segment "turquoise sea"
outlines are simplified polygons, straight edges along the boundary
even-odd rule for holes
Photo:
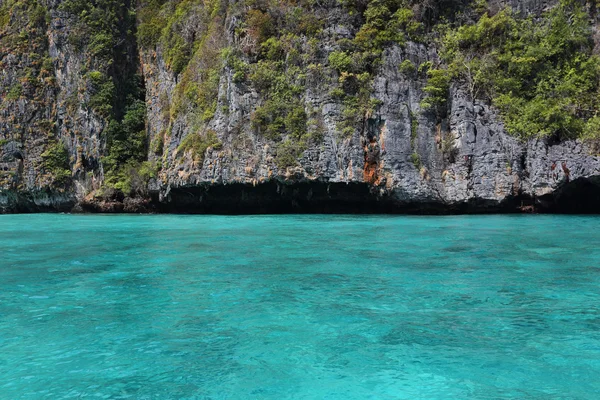
[[[0,217],[0,399],[527,399],[600,399],[600,217],[556,216],[467,216],[445,217],[370,216],[112,216],[22,215]]]

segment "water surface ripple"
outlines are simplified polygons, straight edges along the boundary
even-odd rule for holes
[[[96,216],[34,215],[26,216],[0,216],[0,399],[436,399],[598,399],[600,386],[600,218],[569,216],[483,216],[437,217],[367,216]]]

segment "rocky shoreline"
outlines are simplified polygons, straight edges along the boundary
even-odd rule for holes
[[[295,183],[274,181],[258,184],[210,184],[185,188],[173,188],[166,194],[152,193],[144,197],[129,197],[115,196],[111,198],[89,196],[80,200],[68,193],[52,192],[19,193],[9,192],[0,192],[0,214],[57,212],[74,213],[199,214],[223,214],[227,215],[312,213],[335,214],[388,214],[433,215],[519,213],[600,214],[600,179],[581,178],[558,187],[556,191],[536,198],[524,194],[506,197],[500,201],[485,199],[470,199],[466,201],[449,203],[441,201],[402,201],[394,191],[386,192],[367,184],[358,183],[302,182]]]

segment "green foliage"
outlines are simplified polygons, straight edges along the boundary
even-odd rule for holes
[[[151,48],[157,44],[161,38],[162,32],[166,22],[161,10],[166,0],[148,0],[146,1],[140,2],[138,9],[139,23],[137,31],[137,40],[140,46],[145,49]]]
[[[41,67],[41,72],[42,74],[51,75],[54,71],[54,65],[53,61],[51,57],[48,56],[43,59]]]
[[[91,37],[88,49],[91,55],[97,57],[111,57],[114,45],[114,36],[105,32],[101,32],[96,34]]]
[[[90,97],[88,105],[100,115],[107,118],[111,116],[113,106],[115,86],[111,78],[99,71],[92,71],[88,73],[88,77],[90,84]]]
[[[370,97],[370,87],[365,86],[358,94],[353,96],[349,95],[345,95],[343,102],[342,118],[338,126],[340,137],[345,138],[349,138],[353,136],[358,127],[362,127],[365,123],[367,119],[373,115],[380,104],[379,100]]]
[[[322,138],[322,130],[318,124],[308,125],[309,117],[304,97],[308,66],[321,67],[316,65],[316,55],[319,50],[319,41],[316,37],[321,31],[324,22],[311,11],[317,5],[312,1],[293,1],[275,2],[260,0],[245,0],[235,3],[218,0],[183,0],[179,1],[143,0],[139,6],[140,23],[138,31],[138,38],[142,47],[147,48],[157,45],[161,48],[167,63],[173,72],[178,75],[178,83],[170,107],[171,121],[184,114],[193,131],[206,131],[208,123],[219,109],[218,99],[220,79],[224,67],[231,71],[234,83],[251,85],[260,93],[261,99],[251,117],[252,125],[257,132],[277,142],[288,138],[301,148],[301,143]],[[180,152],[193,151],[197,160],[203,157],[207,143],[205,135],[188,135],[180,146]],[[239,23],[234,26],[236,38],[233,47],[224,40],[226,15],[240,15]],[[190,33],[189,24],[190,18],[199,28]],[[227,106],[220,105],[222,112],[227,113]]]
[[[220,68],[212,68],[204,71],[200,82],[194,81],[182,86],[183,94],[187,100],[189,105],[199,111],[200,121],[205,122],[209,121],[214,117],[217,106],[217,101],[218,87],[220,79]]]
[[[145,117],[146,109],[145,104],[142,100],[137,100],[128,107],[121,122],[115,120],[111,120],[106,130],[108,153],[102,160],[105,174],[105,186],[122,191],[126,194],[131,194],[126,189],[131,188],[127,183],[130,179],[131,166],[138,165],[146,159],[147,141],[145,127]]]
[[[162,20],[158,18],[152,18],[149,22],[145,23],[139,25],[137,32],[138,42],[142,48],[149,48],[156,45],[160,39],[163,27],[162,24]]]
[[[9,100],[13,100],[11,101],[17,100],[21,97],[23,90],[23,86],[19,83],[15,83],[17,84],[12,85],[8,91],[6,95],[6,99]]]
[[[79,52],[83,67],[79,82],[74,82],[75,88],[64,100],[71,118],[81,104],[81,100],[85,100],[85,106],[103,121],[106,146],[103,169],[108,182],[129,163],[145,158],[145,103],[139,100],[143,98],[143,84],[136,74],[139,66],[134,63],[136,51],[134,39],[135,27],[135,15],[132,11],[132,2],[121,0],[66,0],[58,2],[46,2],[35,0],[5,0],[0,6],[0,46],[5,53],[15,54],[22,68],[17,72],[15,82],[20,82],[5,91],[5,98],[12,99],[25,98],[31,106],[48,108],[48,114],[34,121],[32,127],[38,135],[51,137],[58,109],[47,105],[55,96],[55,80],[54,63],[48,52],[48,39],[47,32],[50,19],[49,7],[59,12],[60,17],[69,23],[69,44],[78,46],[66,50]],[[50,139],[48,147],[41,156],[41,166],[46,174],[54,179],[55,184],[69,183],[71,177],[69,155],[63,143],[55,139]]]
[[[284,120],[285,108],[281,107],[286,105],[275,100],[271,99],[264,103],[255,110],[251,117],[251,123],[254,129],[266,137],[273,140],[278,139],[285,130]]]
[[[192,118],[188,121],[194,130],[202,130],[204,125],[214,118],[218,108],[218,98],[221,73],[225,65],[239,69],[233,79],[243,80],[245,73],[241,71],[244,67],[237,53],[226,47],[223,32],[223,18],[220,1],[214,0],[204,2],[196,0],[188,0],[178,3],[173,12],[164,14],[169,21],[162,33],[160,44],[166,53],[167,61],[174,73],[180,74],[170,107],[170,117],[173,121],[185,110]],[[196,39],[192,42],[185,41],[180,31],[181,26],[192,14],[200,18],[202,22],[201,28],[196,34]]]
[[[421,156],[417,153],[417,149],[418,129],[419,125],[417,117],[409,108],[409,114],[411,129],[410,136],[411,148],[413,149],[413,153],[411,154],[410,159],[413,164],[417,170],[420,170],[422,166]]]
[[[210,148],[218,150],[222,147],[222,143],[219,140],[215,132],[209,129],[204,135],[196,134],[190,134],[183,139],[176,151],[181,154],[191,153],[193,160],[202,165],[207,150]]]
[[[159,163],[154,163],[147,161],[142,162],[133,160],[128,160],[125,164],[121,165],[119,169],[115,171],[107,178],[108,182],[105,183],[105,188],[107,188],[118,191],[128,196],[147,195],[147,187],[150,179],[158,177]]]
[[[305,143],[288,139],[278,144],[276,151],[276,155],[275,162],[279,169],[284,170],[291,167],[298,165],[298,159],[301,155],[306,149]]]
[[[93,2],[85,0],[67,0],[60,3],[59,10],[72,15],[77,19],[72,31],[76,36],[71,38],[72,43],[82,47],[89,46],[88,49],[91,55],[105,59],[110,59],[115,53],[116,44],[122,39],[123,31],[123,22],[130,23],[134,21],[127,21],[130,16],[123,0],[97,0]]]
[[[410,160],[411,162],[417,170],[420,170],[422,166],[422,163],[420,155],[416,152],[413,152],[410,156]]]
[[[166,2],[162,0],[150,0],[140,5],[139,12],[141,21],[138,31],[138,38],[140,45],[144,48],[150,48],[158,44],[161,45],[166,63],[175,74],[179,74],[183,72],[191,61],[198,46],[205,38],[201,38],[196,42],[191,42],[185,39],[182,32],[185,25],[201,4],[203,4],[203,24],[210,25],[212,20],[218,17],[212,13],[219,11],[220,3],[214,0],[204,2],[199,0],[184,0],[176,2]]]
[[[317,63],[320,44],[318,37],[323,27],[323,21],[315,15],[313,8],[318,6],[312,1],[294,1],[274,2],[247,0],[248,9],[245,15],[245,24],[239,33],[241,37],[251,38],[250,45],[243,49],[245,58],[256,61],[238,66],[234,80],[239,81],[236,77],[244,77],[257,91],[261,96],[261,101],[251,116],[252,126],[258,133],[278,143],[276,161],[283,168],[294,164],[310,142],[317,142],[323,138],[323,130],[318,116],[307,107],[305,98],[307,75],[318,74],[323,67]]]
[[[260,44],[268,40],[271,36],[275,34],[275,28],[274,24],[273,19],[270,14],[261,10],[257,9],[250,9],[246,15],[246,23],[248,27],[249,34],[255,38]]]
[[[353,60],[351,56],[347,53],[343,51],[333,51],[329,56],[329,62],[331,67],[340,73],[345,72],[349,72],[352,68],[353,64]]]
[[[183,38],[183,37],[176,33],[172,32],[164,38],[165,60],[167,64],[175,74],[181,73],[187,65],[191,57],[191,48]]]
[[[417,19],[409,1],[401,0],[371,0],[366,2],[366,7],[363,12],[364,22],[352,40],[343,39],[338,42],[341,50],[332,52],[329,57],[329,65],[340,74],[339,81],[341,88],[332,90],[332,95],[342,100],[344,107],[342,114],[342,119],[338,126],[341,137],[346,138],[351,137],[377,109],[379,102],[371,97],[373,78],[374,72],[381,62],[383,51],[387,46],[394,44],[403,45],[407,39],[419,40],[424,27]],[[401,73],[412,73],[414,66],[409,60],[401,65]],[[360,9],[354,1],[342,1],[343,5],[353,11]],[[340,89],[344,92],[343,96]]]
[[[106,149],[102,161],[106,188],[117,190],[127,195],[140,194],[144,191],[138,185],[141,181],[139,169],[146,157],[147,144],[145,127],[146,106],[144,100],[143,82],[138,74],[137,64],[131,62],[136,50],[135,37],[136,16],[133,10],[132,2],[121,0],[65,0],[60,3],[59,10],[70,16],[70,43],[87,56],[87,67],[91,69],[85,75],[87,91],[81,96],[88,99],[85,105],[104,120],[105,126],[103,133],[106,139]],[[78,106],[78,97],[75,92],[69,100],[73,109]]]
[[[0,29],[3,29],[9,24],[10,20],[10,9],[7,5],[4,5],[0,6]]]
[[[160,169],[160,163],[157,162],[153,163],[149,161],[145,161],[141,163],[137,169],[137,176],[142,180],[143,184],[141,187],[145,190],[150,179],[158,177],[158,173]]]
[[[583,132],[582,136],[584,139],[597,141],[600,140],[600,116],[594,116],[587,121],[584,128],[583,127]]]
[[[344,99],[345,95],[345,91],[341,88],[339,87],[335,87],[337,88],[332,89],[329,94],[333,99],[338,100]]]
[[[121,0],[67,0],[60,3],[58,9],[70,17],[70,31],[74,36],[70,42],[87,57],[86,68],[93,70],[85,76],[89,81],[90,99],[87,105],[94,111],[107,120],[114,118],[119,121],[122,117],[126,108],[133,101],[144,97],[141,91],[142,83],[139,77],[136,63],[132,61],[132,55],[136,51],[135,36],[135,14],[132,8],[132,2]]]
[[[414,148],[418,135],[418,131],[419,123],[416,115],[412,112],[410,112],[409,117],[410,115],[411,129],[411,144]]]
[[[410,76],[416,72],[416,68],[414,64],[411,60],[407,59],[406,59],[398,66],[399,70],[402,74]]]
[[[422,74],[427,75],[429,71],[429,70],[433,68],[433,62],[431,61],[427,61],[419,65],[418,70],[417,70],[419,74],[424,75]]]
[[[303,103],[297,100],[290,103],[285,102],[285,100],[278,98],[272,98],[267,101],[256,109],[251,118],[252,126],[262,134],[267,137],[273,140],[278,140],[283,135],[290,135],[295,138],[300,139],[306,135],[307,131],[306,126],[307,118]]]
[[[500,109],[506,128],[510,133],[523,138],[535,136],[556,136],[562,138],[573,138],[590,135],[595,128],[594,119],[598,112],[600,69],[600,59],[593,54],[592,31],[588,14],[578,2],[570,0],[561,0],[559,5],[544,14],[542,18],[518,18],[507,9],[492,16],[485,14],[474,24],[446,30],[442,38],[442,56],[448,66],[447,70],[430,70],[430,81],[426,90],[429,96],[424,102],[434,104],[439,103],[447,86],[442,75],[447,75],[464,82],[473,98],[487,98]]]
[[[273,140],[280,140],[284,135],[296,140],[303,140],[307,134],[307,116],[303,99],[305,88],[305,77],[302,66],[302,60],[286,57],[284,51],[278,49],[287,49],[288,56],[302,44],[299,38],[292,33],[280,38],[269,38],[263,45],[263,59],[249,66],[250,70],[249,79],[253,85],[266,100],[257,108],[251,117],[252,126],[261,134]]]
[[[402,44],[408,38],[415,38],[422,26],[415,18],[413,10],[409,8],[407,2],[394,0],[370,0],[364,13],[366,22],[357,33],[354,40],[355,44],[363,51],[372,51],[378,54],[384,46],[393,43],[397,43]]]
[[[213,118],[217,110],[220,75],[222,69],[221,64],[217,65],[203,69],[191,68],[185,71],[182,79],[179,83],[176,89],[173,101],[172,110],[172,117],[176,118],[182,110],[187,109],[191,111],[191,115],[197,117],[193,124],[196,125],[208,122]]]
[[[233,71],[233,81],[236,83],[240,83],[245,82],[250,69],[249,64],[242,59],[240,54],[236,51],[229,47],[222,50],[221,57],[224,61],[226,66]]]
[[[43,169],[52,176],[53,184],[61,186],[68,184],[71,178],[70,162],[68,150],[65,144],[59,141],[53,140],[49,144],[46,150],[41,155]]]
[[[0,84],[0,90],[5,100],[13,101],[22,97],[34,102],[43,101],[44,97],[52,87],[54,82],[43,68],[43,61],[48,55],[48,48],[46,31],[48,14],[46,6],[37,0],[7,0],[0,2],[0,47],[4,77],[4,85]],[[8,61],[7,55],[13,57],[12,61]],[[7,84],[13,84],[9,87],[3,86]]]
[[[431,69],[427,71],[428,79],[426,86],[423,89],[427,96],[421,103],[421,108],[428,109],[435,107],[442,107],[446,105],[451,78],[447,70],[441,69]]]
[[[150,149],[154,154],[158,155],[163,154],[164,150],[164,142],[163,135],[162,133],[158,135],[152,140],[152,141],[150,145]]]

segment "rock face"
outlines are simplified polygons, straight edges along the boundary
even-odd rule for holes
[[[339,38],[350,37],[357,31],[337,1],[325,2],[319,13],[327,22],[310,64],[318,71],[307,75],[300,96],[309,117],[310,130],[320,133],[293,154],[291,162],[283,162],[287,132],[275,139],[258,131],[252,120],[266,96],[247,82],[239,81],[234,67],[227,65],[218,70],[215,114],[203,119],[184,104],[176,114],[172,111],[183,79],[207,79],[173,72],[164,44],[138,51],[146,93],[148,161],[159,168],[141,192],[130,196],[97,196],[105,178],[102,159],[107,149],[106,120],[85,104],[90,92],[83,77],[96,61],[69,41],[73,23],[56,0],[43,3],[49,18],[35,31],[38,40],[27,47],[7,38],[13,37],[17,19],[33,26],[29,12],[13,13],[9,25],[2,27],[2,106],[0,110],[0,212],[66,211],[71,210],[121,212],[213,212],[222,213],[279,212],[449,212],[541,211],[600,212],[600,160],[597,149],[587,142],[538,139],[522,142],[507,134],[496,110],[486,103],[469,99],[466,88],[459,84],[452,85],[443,118],[420,107],[427,78],[417,67],[438,59],[435,47],[410,41],[386,47],[373,75],[371,97],[378,103],[376,110],[358,121],[350,134],[340,134],[344,111],[343,103],[332,94],[331,84],[338,81],[337,73],[326,66]],[[242,24],[239,14],[231,13],[207,37],[208,48],[220,49],[243,46],[236,32]],[[70,179],[57,184],[47,151],[58,143],[65,145],[69,158]],[[554,4],[550,1],[531,0],[489,1],[490,9],[510,6],[520,12],[538,14]],[[184,38],[211,32],[192,9],[182,28]],[[186,144],[194,134],[205,140],[196,155]],[[407,59],[417,68],[402,73],[398,67]],[[44,68],[42,59],[49,59],[52,68]]]

